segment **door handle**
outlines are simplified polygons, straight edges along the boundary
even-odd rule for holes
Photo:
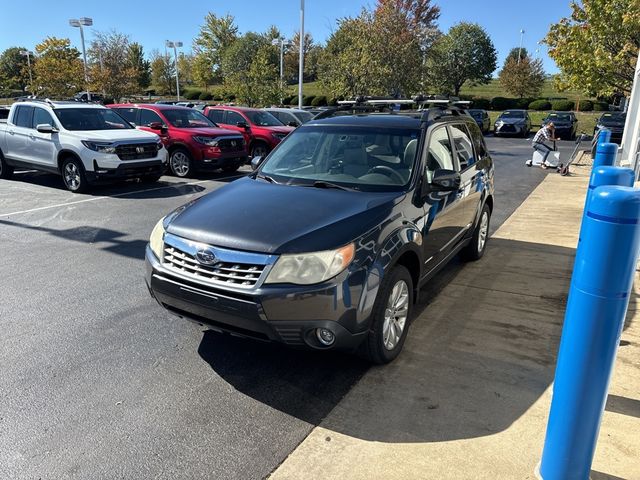
[[[15,132],[12,130],[8,130],[8,132],[10,135],[14,135]]]
[[[35,135],[31,134],[29,134],[29,138],[32,140],[36,140],[36,139]]]

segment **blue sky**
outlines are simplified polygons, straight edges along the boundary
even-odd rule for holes
[[[140,42],[148,53],[155,48],[164,50],[164,39],[183,41],[188,50],[207,12],[212,11],[218,14],[232,13],[241,31],[264,31],[271,25],[277,25],[285,35],[291,35],[299,26],[299,0],[184,0],[180,1],[158,0],[137,1],[133,0],[66,0],[62,1],[38,0],[5,1],[0,10],[2,29],[0,33],[0,51],[18,45],[33,49],[36,43],[47,36],[67,37],[80,49],[80,32],[68,25],[68,19],[86,16],[94,18],[94,29],[101,31],[114,29],[130,35],[131,39]],[[477,22],[488,31],[499,53],[500,67],[509,50],[519,45],[520,29],[525,29],[524,45],[534,54],[539,40],[543,38],[549,26],[570,13],[569,0],[435,0],[441,8],[440,27],[443,31],[459,21]],[[374,4],[375,0],[306,0],[305,30],[310,31],[317,41],[324,41],[336,27],[336,20],[341,17],[356,15],[362,7]],[[556,73],[557,69],[553,61],[547,56],[545,46],[540,46],[540,56],[548,73]],[[86,37],[92,38],[89,30]]]

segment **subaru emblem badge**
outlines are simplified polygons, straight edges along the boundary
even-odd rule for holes
[[[199,249],[196,253],[196,258],[198,262],[204,265],[212,265],[217,262],[217,258],[213,252],[209,249]]]

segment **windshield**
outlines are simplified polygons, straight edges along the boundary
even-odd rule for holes
[[[309,121],[313,119],[314,115],[308,112],[302,112],[293,112],[294,116],[303,123],[309,122]]]
[[[55,108],[53,111],[65,129],[72,131],[105,130],[120,129],[133,129],[133,127],[119,115],[111,109],[105,108],[65,108],[61,109]]]
[[[474,118],[476,118],[481,119],[483,116],[483,111],[481,110],[468,110],[469,114]]]
[[[251,123],[257,126],[283,126],[283,123],[281,122],[271,114],[265,111],[256,111],[248,110],[243,112],[249,119]]]
[[[571,115],[567,113],[552,113],[548,115],[547,120],[550,121],[556,121],[567,122],[571,121]]]
[[[609,121],[616,121],[614,122],[624,121],[626,117],[626,114],[622,112],[617,112],[619,113],[605,113],[601,116],[600,120]]]
[[[500,116],[500,118],[525,118],[525,112],[521,111],[504,111]]]
[[[173,127],[180,128],[198,128],[215,127],[217,126],[201,113],[192,109],[167,109],[162,111],[162,112],[167,120]]]
[[[365,191],[394,191],[401,190],[408,185],[414,165],[420,131],[389,128],[373,128],[343,127],[301,127],[290,134],[270,156],[259,173],[269,176],[279,183],[311,185],[315,182],[328,182],[342,186]]]

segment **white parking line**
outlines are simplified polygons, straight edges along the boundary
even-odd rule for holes
[[[183,183],[167,185],[160,187],[145,189],[105,196],[94,197],[76,201],[57,204],[44,206],[26,210],[0,214],[0,217],[7,217],[21,214],[25,214],[54,208],[63,207],[101,200],[108,199],[141,193],[150,192],[171,188],[181,187],[200,184],[210,182],[217,182],[240,178],[245,175],[233,175],[235,176],[225,177],[217,179],[204,180],[195,182]]]

